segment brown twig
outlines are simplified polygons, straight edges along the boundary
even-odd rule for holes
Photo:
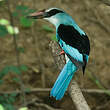
[[[108,101],[108,102],[102,105],[96,107],[96,110],[106,110],[106,107],[110,105],[110,101]]]
[[[36,107],[41,107],[45,108],[49,110],[63,110],[61,109],[57,109],[56,107],[56,109],[46,104],[42,103],[34,103],[34,105],[38,106]]]
[[[70,85],[68,91],[70,95],[70,96],[72,99],[77,109],[78,110],[90,110],[90,108],[87,103],[79,87],[77,83],[73,80]],[[57,42],[53,41],[51,41],[49,47],[50,45],[50,47],[52,51],[53,57],[54,55],[54,60],[55,60],[58,66],[59,70],[62,70],[63,67],[65,63],[64,59],[65,60],[64,56],[59,56],[58,54],[61,50],[61,49],[58,44]]]
[[[25,91],[25,93],[30,93],[43,92],[48,92],[52,89],[50,88],[35,88],[31,89],[29,91]],[[21,94],[21,91],[19,90],[15,90],[11,91],[0,91],[1,96],[3,94],[13,94],[11,93]]]
[[[42,107],[47,109],[50,110],[63,110],[61,109],[57,109],[56,107],[56,109],[46,104],[42,103],[43,101],[37,97],[35,98],[34,98],[30,101],[31,100],[27,101],[27,107],[28,105],[32,105],[32,104],[38,107]],[[39,88],[42,89],[44,88]]]
[[[81,88],[82,92],[91,93],[103,94],[110,93],[110,90],[106,89],[108,90],[95,89],[82,89]]]
[[[108,90],[95,89],[81,89],[81,91],[89,94],[95,93],[93,94],[104,94],[110,92],[110,90],[106,89]],[[29,92],[27,91],[24,92],[26,93],[30,93],[43,92],[50,92],[51,90],[51,88],[33,88],[32,90],[31,88]],[[14,91],[0,91],[1,96],[2,95],[5,94],[13,94],[11,93],[21,94],[21,91],[17,90],[12,90]]]

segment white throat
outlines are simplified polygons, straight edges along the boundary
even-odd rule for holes
[[[46,20],[53,24],[53,25],[57,27],[59,23],[59,20],[55,17],[54,16],[49,18],[43,18]]]

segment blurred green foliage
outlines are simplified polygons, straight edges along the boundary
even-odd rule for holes
[[[3,37],[7,35],[8,33],[8,32],[5,26],[1,25],[0,26],[0,37]]]
[[[26,50],[22,47],[18,47],[17,50],[22,53],[26,52],[24,51]]]
[[[16,19],[18,19],[18,23],[24,28],[30,28],[33,24],[34,20],[32,19],[28,19],[26,16],[35,11],[35,10],[29,8],[29,7],[22,5],[17,5],[16,9],[12,12],[12,17]],[[28,69],[29,68],[25,65],[20,65],[19,67],[14,65],[6,65],[0,72],[0,85],[3,84],[5,80],[4,79],[6,75],[11,74],[15,74],[19,75],[23,73],[21,72],[26,72]],[[15,93],[8,94],[4,93],[2,94],[4,95],[0,95],[0,110],[15,110],[14,103],[15,103],[17,94]],[[6,19],[1,18],[3,19],[0,19],[0,37],[3,37],[9,34],[11,35],[18,34],[19,32],[19,28],[17,27],[13,27],[10,22],[12,22]],[[45,31],[50,33],[54,33],[54,30],[50,27],[47,25],[42,25],[41,29],[42,28]],[[15,77],[10,79],[16,83],[20,83],[21,79],[19,77]],[[22,47],[18,47],[16,48],[18,52],[24,53],[25,51],[26,50]],[[56,37],[57,36],[53,34],[52,36],[52,40],[53,40],[57,41]],[[31,89],[27,88],[26,87],[25,92],[29,93]],[[27,110],[27,108],[21,108],[21,110]],[[0,6],[1,5],[5,3],[0,2]]]
[[[53,29],[47,25],[42,25],[42,29],[47,32],[50,33],[54,33],[54,29]],[[55,34],[53,34],[51,38],[51,40],[58,41]]]
[[[21,17],[20,20],[21,25],[24,27],[28,27],[32,26],[33,22],[31,19],[27,19],[26,17]]]
[[[0,104],[0,110],[5,110],[3,106]]]
[[[10,35],[17,34],[19,33],[19,29],[16,27],[11,26],[9,21],[5,19],[0,19],[0,37],[3,37],[7,35],[8,34],[12,34]]]
[[[34,9],[30,9],[29,7],[22,5],[18,5],[12,15],[14,16],[12,17],[15,17],[19,19],[19,23],[20,23],[22,27],[27,28],[31,27],[33,23],[34,20],[33,19],[29,19],[25,16],[29,15],[29,13],[31,13],[35,11]]]
[[[0,6],[3,6],[5,1],[4,0],[0,0]]]
[[[58,41],[56,37],[56,35],[53,35],[51,39],[55,41]]]
[[[5,66],[0,72],[0,84],[3,84],[4,80],[3,79],[7,74],[11,73],[18,74],[18,75],[22,73],[23,72],[27,71],[28,69],[29,68],[25,65],[20,65],[19,67],[12,65],[8,65],[10,66]],[[16,100],[16,95],[18,94],[14,93],[10,93],[12,94],[4,94],[0,96],[0,104],[2,104],[4,106],[5,110],[15,110],[15,109],[13,105]],[[22,80],[19,79],[19,77],[15,77],[11,79],[17,83],[18,83]]]
[[[3,79],[4,76],[11,72],[17,74],[21,74],[21,72],[24,72],[28,70],[28,67],[25,65],[20,65],[20,67],[14,66],[15,65],[11,65],[9,66],[5,66],[0,72],[0,80]]]
[[[34,10],[33,9],[29,9],[27,6],[19,5],[18,5],[12,14],[12,16],[18,18],[19,20],[20,25],[23,27],[28,28],[26,27],[31,27],[33,23],[34,20],[30,19],[27,19],[26,16],[27,15],[32,12],[34,12]],[[11,73],[19,75],[23,72],[27,71],[28,69],[29,68],[25,65],[20,65],[19,67],[14,65],[8,65],[8,66],[6,65],[0,72],[0,84],[3,84],[4,80],[4,77],[10,73],[13,74]],[[18,94],[14,93],[8,94],[3,93],[3,95],[0,95],[0,110],[15,110],[14,106],[12,105],[14,104],[16,100],[16,95]],[[19,32],[19,31],[18,27],[13,27],[7,19],[0,19],[0,37],[3,37],[9,34],[11,35],[16,34],[20,33]],[[22,80],[18,78],[20,77],[15,77],[10,80],[12,80],[17,83],[18,83]],[[22,47],[17,47],[17,51],[24,53],[24,48]],[[0,5],[4,4],[4,2],[0,2]]]
[[[28,110],[28,108],[27,107],[23,107],[18,110]]]
[[[1,96],[0,97],[0,103],[3,110],[11,110],[15,110],[15,106],[14,108],[13,104],[16,100],[16,95],[18,94],[14,93],[10,93],[12,94],[4,94]],[[4,108],[5,109],[3,109],[3,108]],[[1,110],[1,109],[0,108],[0,110]]]
[[[51,33],[55,31],[47,25],[42,25],[42,29],[47,32],[51,32]]]

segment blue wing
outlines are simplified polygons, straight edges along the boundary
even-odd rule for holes
[[[68,45],[62,40],[60,38],[59,45],[60,43],[60,47],[62,47],[62,48],[65,52],[68,56],[69,55],[76,60],[80,62],[83,62],[83,57],[81,53],[78,53],[80,52],[76,49]]]

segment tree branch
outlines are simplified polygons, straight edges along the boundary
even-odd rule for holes
[[[102,95],[103,94],[110,93],[110,90],[109,89],[105,90],[97,89],[81,89],[82,92],[90,94],[101,94]],[[33,88],[28,91],[25,91],[25,93],[29,93],[32,94],[30,93],[43,92],[41,93],[45,92],[44,93],[52,91],[51,90],[51,88]],[[13,94],[11,93],[21,94],[21,91],[19,90],[14,90],[12,91],[0,91],[0,95],[7,94]]]
[[[70,85],[68,90],[69,94],[73,101],[77,109],[78,110],[90,110],[90,108],[87,103],[79,87],[77,83],[73,80]],[[65,64],[65,60],[64,55],[59,55],[61,56],[57,55],[61,52],[61,49],[57,42],[53,41],[51,41],[49,45],[49,46],[51,50],[55,61],[59,69],[59,70],[63,70],[62,69]]]
[[[43,107],[49,110],[63,110],[61,109],[54,108],[46,104],[42,103],[37,103],[37,102],[33,104],[38,107]]]

